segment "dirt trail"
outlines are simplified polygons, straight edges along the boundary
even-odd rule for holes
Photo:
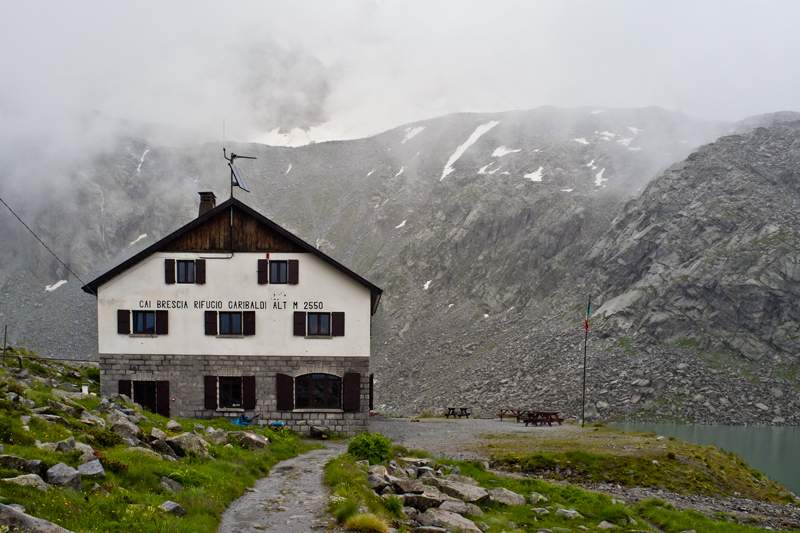
[[[329,443],[326,449],[313,450],[305,454],[279,463],[273,467],[270,475],[257,481],[253,489],[249,489],[245,495],[233,502],[223,514],[217,533],[254,533],[267,530],[285,533],[307,533],[319,529],[325,529],[331,518],[326,515],[328,491],[323,482],[324,471],[323,467],[328,460],[345,452],[347,443]]]

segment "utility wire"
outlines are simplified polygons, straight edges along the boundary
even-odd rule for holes
[[[77,279],[85,286],[88,285],[76,274],[53,252],[33,231],[13,210],[1,197],[0,202],[2,202],[8,209],[19,221],[62,265]],[[92,292],[96,297],[98,295],[92,291]]]

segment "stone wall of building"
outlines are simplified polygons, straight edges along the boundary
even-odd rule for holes
[[[263,422],[282,420],[290,428],[302,434],[308,434],[310,425],[325,425],[336,434],[353,435],[369,429],[369,357],[324,357],[228,356],[100,354],[101,392],[104,396],[119,393],[119,380],[146,381],[169,381],[170,416],[180,418],[203,418],[236,417],[242,414],[251,417],[258,414]],[[294,377],[311,373],[325,373],[340,377],[353,372],[361,374],[360,411],[296,409],[292,411],[277,411],[276,374],[286,374]],[[209,410],[204,407],[204,376],[255,376],[256,406],[255,410]]]

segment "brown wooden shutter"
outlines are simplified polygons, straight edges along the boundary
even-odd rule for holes
[[[287,280],[288,284],[299,284],[299,261],[290,259],[288,262],[288,271]]]
[[[156,413],[165,417],[169,417],[170,409],[169,381],[156,381]]]
[[[250,335],[251,336],[256,334],[256,315],[255,311],[245,311],[242,313],[243,317],[243,334],[246,336]]]
[[[369,409],[371,412],[374,408],[374,404],[373,402],[374,396],[374,374],[370,374],[369,377]]]
[[[175,284],[175,259],[165,259],[165,284]]]
[[[125,396],[132,397],[132,380],[119,380],[118,385],[118,393]]]
[[[195,262],[195,284],[206,284],[206,260],[202,259],[197,259]]]
[[[268,279],[269,261],[265,259],[259,259],[257,262],[257,272],[258,284],[268,284]]]
[[[157,310],[155,318],[156,324],[156,335],[164,335],[168,334],[168,311],[164,310]]]
[[[217,410],[217,376],[204,376],[204,405],[206,409],[210,409]]]
[[[118,334],[131,334],[130,321],[130,317],[131,313],[130,310],[118,310],[118,316],[117,314],[118,322]]]
[[[205,311],[205,335],[217,335],[217,311]]]
[[[256,408],[256,383],[255,376],[242,376],[242,407],[246,410],[252,410]]]
[[[340,336],[345,336],[345,312],[332,312],[332,324],[331,332],[333,337]]]
[[[284,411],[294,409],[294,381],[292,376],[278,373],[276,376],[276,390],[277,410]]]
[[[345,373],[343,381],[343,407],[344,411],[360,411],[360,373]]]
[[[306,332],[306,312],[296,311],[294,314],[294,336],[305,336]]]

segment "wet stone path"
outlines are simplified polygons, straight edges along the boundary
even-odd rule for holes
[[[326,514],[328,501],[328,490],[323,481],[325,464],[328,460],[346,452],[346,443],[328,443],[326,449],[313,450],[305,454],[276,464],[268,476],[257,481],[254,487],[241,497],[233,502],[223,514],[217,533],[254,533],[267,530],[285,533],[308,533],[318,530],[325,530],[330,523],[331,517]]]

